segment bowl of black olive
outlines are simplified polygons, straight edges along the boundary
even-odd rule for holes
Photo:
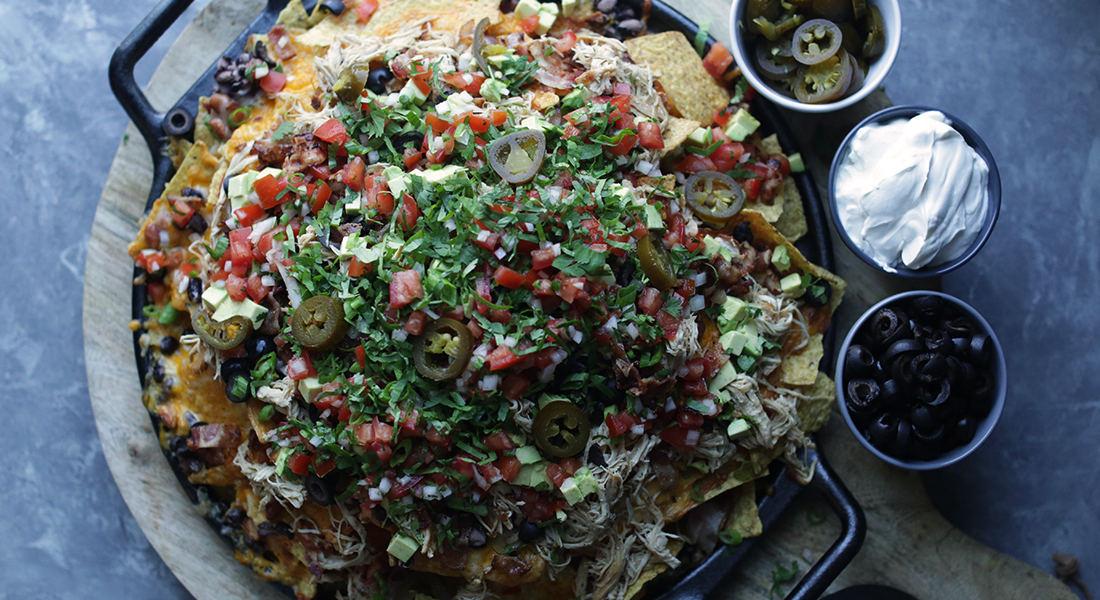
[[[970,306],[951,295],[930,291],[912,291],[891,296],[872,307],[857,320],[841,346],[835,376],[840,409],[849,428],[869,451],[888,463],[908,469],[932,470],[956,463],[971,453],[988,437],[1001,415],[1006,398],[1007,380],[1003,349],[988,322]]]

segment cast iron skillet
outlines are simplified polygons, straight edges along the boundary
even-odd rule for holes
[[[157,113],[135,81],[134,68],[137,62],[191,4],[193,0],[163,0],[122,43],[113,55],[109,68],[109,78],[113,92],[144,138],[152,154],[154,175],[146,210],[161,193],[171,174],[171,162],[163,151],[168,139],[165,129],[185,135],[192,134],[199,96],[212,93],[215,69],[212,64],[168,112]],[[786,596],[786,600],[809,600],[818,598],[858,552],[866,534],[866,522],[861,508],[819,451],[810,450],[803,458],[819,461],[811,485],[825,494],[843,526],[841,535]],[[695,565],[664,591],[652,590],[648,596],[657,600],[702,600],[713,593],[725,577],[753,548],[758,538],[751,538],[735,547],[718,549],[710,557]],[[833,268],[831,246],[822,204],[809,171],[793,175],[801,194],[810,231],[796,245],[809,260],[829,270]],[[772,477],[771,492],[760,501],[759,515],[766,533],[804,487],[792,481],[782,469]],[[684,16],[659,0],[653,0],[648,27],[651,32],[678,30],[693,40],[699,28]],[[762,133],[774,132],[787,153],[795,152],[793,138],[773,104],[758,96],[753,102],[754,112],[763,124]],[[250,34],[267,32],[274,24],[288,0],[268,0],[268,6],[222,54],[235,56],[241,53]],[[140,319],[146,301],[145,286],[134,286],[133,316]],[[835,331],[830,328],[825,337],[826,356],[820,368],[830,372]],[[141,380],[145,380],[149,362],[141,353],[135,332],[135,351]],[[189,496],[194,500],[197,493],[170,456],[170,462]],[[713,37],[707,37],[707,47],[716,42]]]

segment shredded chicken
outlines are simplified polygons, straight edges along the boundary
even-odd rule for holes
[[[257,464],[248,460],[248,440],[246,439],[238,448],[233,462],[249,480],[253,490],[261,499],[261,504],[267,504],[272,498],[284,506],[289,505],[299,509],[307,498],[304,485],[289,481],[278,476],[275,466],[264,464]]]

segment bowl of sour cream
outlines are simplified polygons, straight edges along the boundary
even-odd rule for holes
[[[833,220],[845,244],[865,262],[886,272],[904,277],[919,278],[943,275],[965,264],[984,246],[998,218],[1001,198],[1000,178],[993,156],[976,132],[957,117],[931,107],[908,105],[891,107],[875,113],[856,126],[843,141],[832,162],[829,183],[829,199]]]

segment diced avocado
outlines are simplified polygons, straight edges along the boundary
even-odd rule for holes
[[[743,351],[746,344],[750,341],[748,336],[743,331],[735,330],[723,334],[719,339],[719,342],[728,353],[736,355],[740,355]]]
[[[574,477],[570,477],[563,482],[560,488],[560,490],[568,504],[573,505],[583,500],[585,495],[578,486]]]
[[[542,461],[532,464],[523,465],[514,483],[517,485],[532,488],[537,488],[541,485],[549,486],[552,482],[546,474],[549,463],[545,461]]]
[[[556,12],[552,13],[548,11],[540,11],[538,14],[538,23],[535,32],[539,35],[545,35],[553,25],[556,20],[557,16]]]
[[[224,287],[210,286],[203,293],[201,297],[204,305],[207,310],[211,312],[215,312],[229,296]]]
[[[708,390],[712,393],[716,393],[724,388],[737,378],[737,373],[732,361],[725,363],[716,375],[708,383]]]
[[[250,319],[257,328],[261,326],[269,310],[247,299],[239,302],[231,299],[224,300],[211,316],[216,321],[223,321],[237,315]]]
[[[427,100],[428,96],[421,91],[413,79],[409,79],[404,87],[400,91],[400,97],[409,99],[414,104],[419,105]]]
[[[703,252],[705,256],[709,258],[719,254],[728,260],[730,260],[732,255],[729,249],[725,247],[719,239],[713,236],[704,236],[704,245]]]
[[[564,401],[569,402],[569,400],[563,396],[551,394],[543,393],[539,398],[538,402],[540,410],[548,404],[552,402],[559,401]]]
[[[419,546],[414,538],[400,534],[395,534],[391,540],[387,548],[387,552],[392,556],[402,562],[406,562],[419,550]]]
[[[707,135],[709,131],[708,128],[699,127],[688,136],[686,143],[699,147],[703,147],[707,146]]]
[[[516,449],[515,455],[522,465],[526,465],[535,464],[541,460],[541,455],[536,447],[532,446],[524,446]]]
[[[574,88],[571,92],[564,97],[561,102],[561,107],[564,112],[575,110],[583,107],[585,102],[591,97],[591,92],[583,86]]]
[[[727,429],[728,436],[732,439],[737,439],[743,437],[749,433],[751,429],[750,423],[744,419],[738,418],[730,423]]]
[[[481,96],[487,100],[498,103],[508,96],[509,91],[507,85],[502,81],[495,79],[489,79],[484,82],[480,89]]]
[[[344,199],[344,210],[347,215],[359,215],[362,211],[362,198],[360,194],[349,190]]]
[[[496,67],[501,67],[505,62],[516,58],[516,55],[513,50],[509,49],[507,51],[499,54],[485,56],[486,60],[492,65]]]
[[[562,0],[561,11],[561,15],[565,17],[571,16],[575,11],[578,5],[578,0]]]
[[[799,173],[805,171],[805,166],[800,153],[795,153],[788,156],[789,165],[791,173]]]
[[[776,266],[776,268],[782,271],[790,268],[791,262],[791,258],[786,246],[778,245],[773,251],[771,260],[772,264]]]
[[[540,4],[539,12],[552,14],[556,16],[559,14],[560,10],[557,4],[553,2],[545,2]]]
[[[389,166],[384,169],[383,173],[387,179],[387,185],[395,199],[400,199],[402,195],[408,190],[408,183],[407,174],[400,168],[396,166]]]
[[[643,207],[647,204],[645,200],[637,196],[632,188],[615,184],[613,188],[612,194],[623,202],[624,205],[634,205]]]
[[[282,449],[277,453],[275,461],[276,473],[279,477],[288,478],[292,473],[288,467],[287,463],[292,452],[286,449]]]
[[[780,285],[782,292],[794,297],[799,297],[806,291],[802,286],[802,278],[800,274],[796,273],[793,273],[784,277],[780,281]]]
[[[339,250],[336,257],[340,260],[350,259],[353,255],[356,248],[361,247],[365,245],[365,241],[357,232],[353,232],[342,239]]]
[[[753,117],[744,109],[739,109],[729,121],[725,130],[728,137],[732,140],[737,142],[741,142],[754,132],[760,126],[760,122]]]
[[[318,377],[308,377],[298,381],[298,389],[307,403],[311,403],[323,389]]]
[[[422,177],[427,182],[436,184],[440,184],[457,176],[465,174],[466,169],[460,166],[451,164],[438,169],[423,171],[415,171],[414,173]]]
[[[729,332],[737,328],[738,324],[747,316],[749,305],[742,300],[734,296],[728,296],[722,306],[722,312],[717,319],[718,329],[724,333]]]
[[[742,325],[738,331],[747,337],[743,349],[743,353],[757,357],[761,356],[763,349],[763,339],[759,334],[755,322],[750,320]]]
[[[657,207],[651,204],[647,204],[644,208],[647,229],[652,230],[661,231],[665,229],[665,224]]]
[[[513,11],[522,19],[525,19],[539,12],[541,5],[537,0],[520,0]]]
[[[583,497],[599,491],[599,485],[591,471],[588,467],[582,467],[575,472],[573,478],[577,486]]]

